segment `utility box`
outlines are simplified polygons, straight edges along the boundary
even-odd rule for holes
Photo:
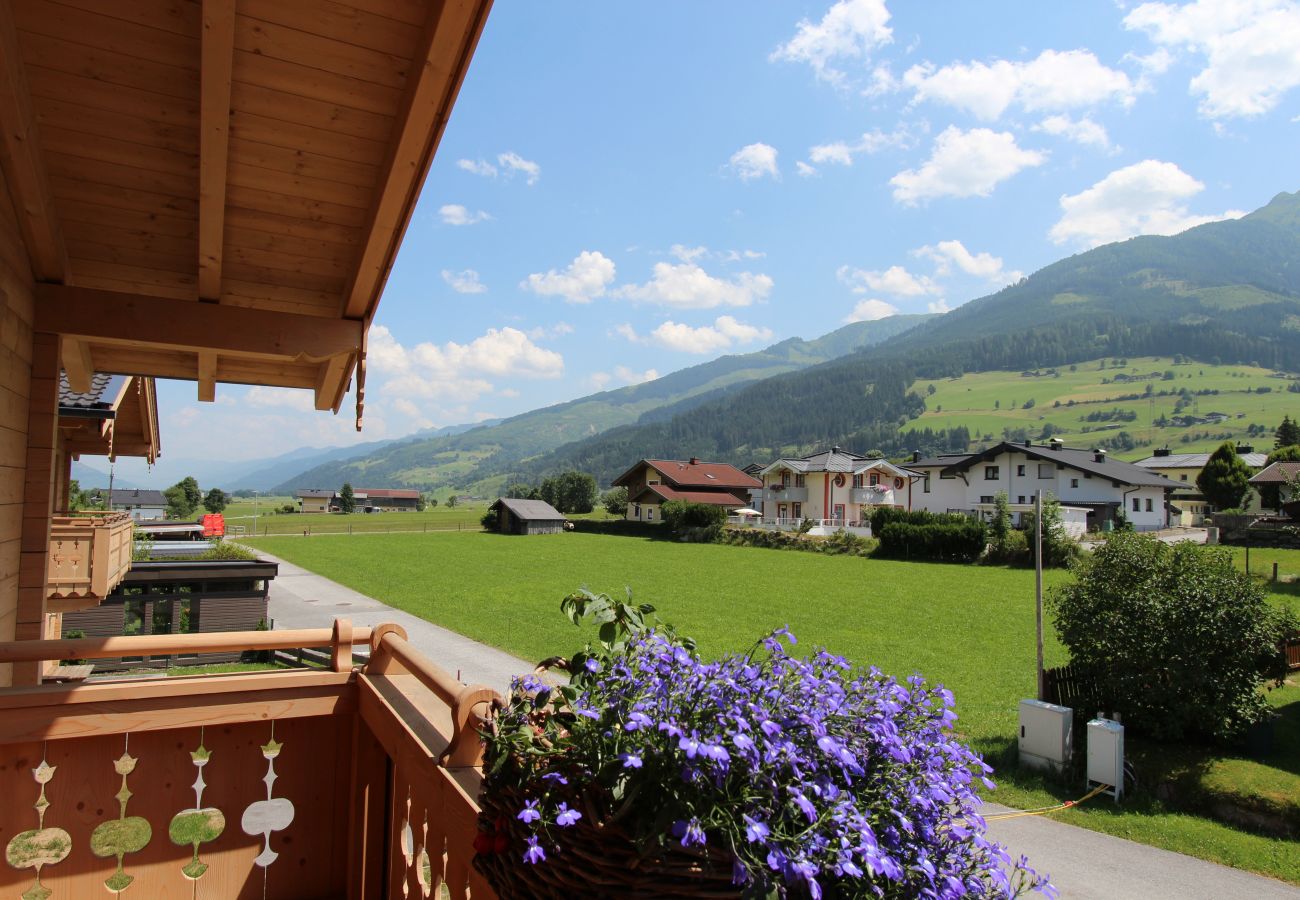
[[[1019,760],[1022,767],[1061,772],[1069,762],[1072,750],[1073,711],[1069,708],[1036,700],[1024,699],[1019,703]]]
[[[1124,773],[1124,726],[1118,722],[1099,718],[1087,723],[1087,780],[1090,785],[1108,785],[1111,789],[1104,792],[1110,794],[1119,802],[1122,792]]]

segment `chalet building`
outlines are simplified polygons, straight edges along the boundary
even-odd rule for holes
[[[809,519],[831,528],[854,526],[868,523],[872,509],[881,506],[911,508],[912,485],[915,474],[880,457],[870,457],[846,451],[837,446],[803,457],[778,459],[761,469],[761,488],[752,494],[753,504],[762,514],[764,524],[793,525]]]
[[[1156,449],[1152,456],[1138,460],[1134,464],[1160,474],[1181,485],[1171,497],[1176,511],[1172,517],[1172,523],[1190,526],[1205,524],[1209,515],[1214,512],[1213,507],[1200,492],[1196,485],[1197,478],[1209,459],[1210,453],[1173,454],[1168,447]],[[1254,451],[1253,447],[1238,444],[1235,451],[1253,473],[1258,473],[1267,463],[1267,454]],[[1259,510],[1260,506],[1258,489],[1253,488],[1242,508]]]
[[[913,507],[938,512],[991,513],[997,493],[1005,492],[1014,509],[1024,513],[1033,503],[1036,490],[1053,495],[1064,507],[1084,510],[1085,521],[1079,524],[1091,530],[1104,528],[1107,522],[1114,522],[1120,511],[1136,530],[1156,530],[1168,526],[1170,518],[1170,499],[1180,484],[1154,471],[1128,462],[1111,459],[1105,451],[1067,448],[1058,439],[1044,444],[1004,442],[977,453],[943,455],[924,459],[917,453],[907,467],[921,475],[913,495]]]
[[[1295,486],[1300,480],[1300,462],[1278,461],[1268,465],[1249,480],[1256,495],[1261,487],[1277,487],[1279,511],[1284,507],[1289,511],[1297,499]]]
[[[628,507],[626,517],[629,521],[656,523],[662,521],[661,508],[663,503],[675,500],[721,506],[730,510],[742,508],[749,504],[748,493],[761,485],[759,480],[729,464],[703,462],[693,456],[688,460],[643,459],[612,481],[612,485],[626,487],[628,492]]]
[[[300,513],[327,513],[331,511],[331,505],[334,501],[337,492],[332,490],[310,489],[298,490],[297,495]]]
[[[420,491],[412,489],[367,489],[367,508],[376,511],[390,512],[417,511],[420,497]]]
[[[528,535],[562,533],[565,529],[566,517],[545,501],[510,498],[499,498],[490,505],[489,509],[497,512],[497,529],[501,534]]]
[[[94,492],[94,496],[102,502],[110,511],[126,511],[134,521],[143,521],[161,519],[166,517],[167,499],[162,491],[147,489],[128,489],[116,488],[111,491],[105,490]]]

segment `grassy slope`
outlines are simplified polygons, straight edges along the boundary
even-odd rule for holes
[[[955,690],[962,732],[991,759],[1000,762],[1013,753],[1017,699],[1033,693],[1033,573],[1023,570],[870,560],[582,534],[522,539],[494,535],[447,534],[375,536],[309,541],[271,538],[255,545],[451,629],[533,660],[572,650],[580,637],[558,613],[558,599],[580,585],[609,593],[631,588],[635,599],[655,603],[663,617],[698,639],[705,654],[745,649],[764,631],[788,623],[806,647],[824,645],[862,665],[873,664],[898,676],[917,671]],[[1255,836],[1203,818],[1170,812],[1150,799],[1118,808],[1099,803],[1065,814],[1078,824],[1300,882],[1300,854],[1295,843]],[[1021,806],[1045,804],[1078,795],[1078,788],[1042,782],[1005,767],[999,800]],[[1066,654],[1049,633],[1046,650],[1048,666],[1064,663]],[[1242,761],[1253,773],[1263,768],[1267,791],[1288,773]],[[1300,689],[1291,688],[1274,702],[1300,704]],[[1063,582],[1065,573],[1048,572],[1047,586]]]
[[[912,388],[926,399],[927,411],[908,424],[913,427],[945,428],[966,425],[975,439],[989,434],[1001,441],[1004,427],[1027,428],[1034,438],[1047,422],[1064,428],[1066,444],[1083,445],[1126,431],[1142,446],[1122,456],[1135,459],[1151,455],[1151,448],[1168,444],[1174,453],[1211,451],[1228,438],[1253,444],[1260,450],[1271,449],[1272,433],[1285,414],[1293,414],[1300,405],[1300,396],[1287,392],[1288,381],[1265,369],[1248,366],[1216,366],[1199,363],[1175,365],[1170,358],[1130,358],[1125,369],[1099,368],[1099,360],[1078,364],[1074,372],[1063,366],[1057,376],[1027,376],[1019,372],[996,371],[966,375],[958,379],[917,382]],[[1117,402],[1114,397],[1143,393],[1148,382],[1155,392],[1218,389],[1219,395],[1197,397],[1183,413],[1191,416],[1220,411],[1234,417],[1224,424],[1153,428],[1153,419],[1174,416],[1175,396]],[[1118,408],[1136,412],[1135,422],[1082,422],[1087,413]],[[1174,381],[1156,379],[1118,383],[1112,379],[1122,372],[1132,376],[1174,371]],[[1253,423],[1267,427],[1267,439],[1248,439],[1247,427]],[[1268,394],[1253,393],[1259,386],[1273,389]],[[1030,398],[1036,402],[1030,410],[1021,408]],[[930,382],[937,388],[933,395],[926,394]],[[1185,434],[1194,438],[1183,444]]]

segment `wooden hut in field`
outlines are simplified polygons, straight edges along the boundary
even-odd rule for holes
[[[498,520],[497,529],[500,533],[525,535],[561,533],[564,529],[565,517],[548,503],[540,500],[532,500],[508,498],[499,498],[489,508],[496,511]]]

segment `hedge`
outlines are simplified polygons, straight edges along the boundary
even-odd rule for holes
[[[915,525],[951,524],[963,524],[969,521],[969,517],[958,513],[938,513],[922,510],[905,510],[892,507],[881,507],[874,510],[871,515],[871,526],[873,535],[879,536],[882,530],[891,523],[897,523]]]
[[[888,523],[878,532],[873,529],[880,541],[881,555],[901,558],[970,562],[983,555],[987,542],[986,524],[979,520],[960,517],[960,522],[938,522],[930,524],[915,524],[897,521]]]

